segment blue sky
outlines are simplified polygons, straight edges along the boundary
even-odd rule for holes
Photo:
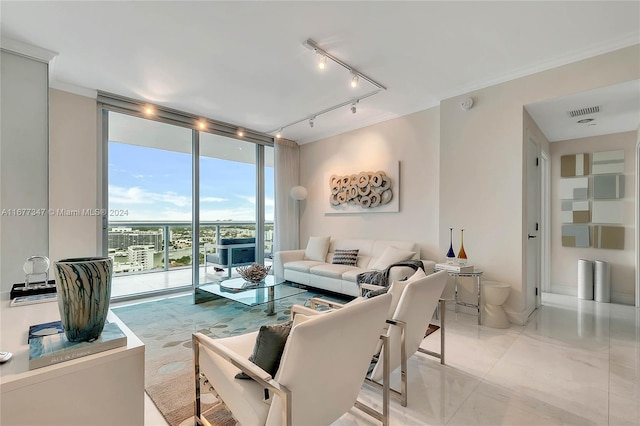
[[[184,153],[139,146],[116,142],[109,142],[109,210],[119,209],[128,211],[128,215],[118,217],[110,216],[110,220],[178,220],[191,221],[192,213],[191,155]],[[255,165],[206,157],[202,157],[200,164],[200,219],[213,221],[222,220],[255,221]],[[266,170],[266,219],[272,221],[274,216],[273,168],[269,167]]]

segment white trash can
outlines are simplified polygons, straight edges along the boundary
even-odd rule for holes
[[[578,298],[586,300],[594,300],[594,278],[593,263],[591,260],[583,259],[578,259]]]
[[[610,303],[610,267],[608,262],[596,260],[594,263],[594,301],[599,302]]]

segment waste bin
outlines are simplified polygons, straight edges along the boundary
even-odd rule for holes
[[[593,277],[594,279],[593,263],[591,260],[583,259],[578,259],[578,298],[586,300],[594,300],[594,284]]]
[[[610,267],[608,262],[596,260],[594,263],[594,301],[601,302],[610,303]]]

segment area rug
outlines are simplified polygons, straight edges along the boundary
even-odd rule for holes
[[[303,293],[276,301],[275,307],[276,315],[266,316],[266,305],[251,307],[227,299],[219,298],[193,305],[191,295],[175,297],[154,301],[113,308],[114,313],[145,343],[145,388],[149,396],[171,426],[193,425],[194,392],[191,335],[196,331],[215,338],[232,336],[258,330],[261,325],[278,323],[288,321],[290,317],[290,308],[292,304],[305,305],[311,297],[322,297],[342,302],[346,300],[309,291]],[[216,401],[212,394],[202,394],[203,410],[211,408]],[[229,416],[223,410],[216,414],[215,424],[223,425],[228,424]]]

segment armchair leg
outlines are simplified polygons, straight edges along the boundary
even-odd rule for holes
[[[195,391],[195,400],[194,407],[195,425],[202,425],[201,416],[201,400],[200,377],[199,354],[199,343],[194,334],[192,337],[192,345],[194,360],[194,369]]]
[[[389,426],[389,408],[390,392],[394,390],[390,388],[390,373],[389,369],[390,357],[390,349],[388,343],[388,336],[384,335],[381,335],[381,340],[383,340],[382,356],[383,358],[383,370],[384,382],[382,384],[366,379],[367,382],[375,384],[383,389],[382,393],[383,401],[382,413],[379,412],[357,400],[354,406],[369,415],[381,421],[383,426]]]

